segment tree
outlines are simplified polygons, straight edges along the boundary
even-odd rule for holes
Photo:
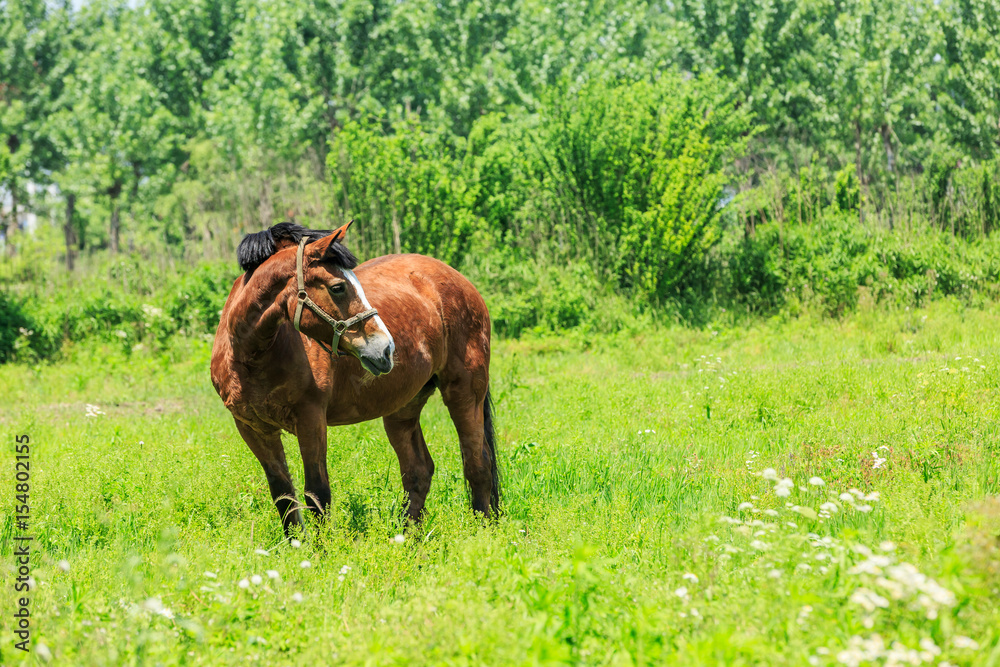
[[[179,162],[183,127],[168,106],[169,92],[155,87],[150,72],[158,61],[154,37],[160,30],[155,14],[130,10],[127,4],[99,2],[85,7],[74,27],[74,39],[80,46],[72,55],[73,63],[65,65],[66,77],[62,92],[47,126],[67,161],[60,180],[67,190],[89,189],[88,194],[108,197],[110,212],[108,234],[110,251],[119,252],[123,203],[127,209],[137,205],[141,188],[162,170]]]
[[[43,0],[27,0],[23,2],[3,3],[0,7],[0,90],[0,203],[6,197],[10,197],[11,207],[5,231],[8,254],[15,252],[14,237],[19,228],[19,212],[22,206],[23,182],[31,173],[35,136],[31,126],[38,110],[37,89],[47,67],[47,45],[43,28],[46,20],[47,6]]]

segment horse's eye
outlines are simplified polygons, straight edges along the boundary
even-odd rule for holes
[[[346,291],[346,287],[344,283],[338,283],[327,287],[331,294],[342,294]]]

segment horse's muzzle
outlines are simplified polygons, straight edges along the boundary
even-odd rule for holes
[[[359,358],[363,366],[371,373],[376,376],[387,374],[392,370],[394,363],[393,358],[394,346],[387,345],[380,356],[367,355],[362,353]]]

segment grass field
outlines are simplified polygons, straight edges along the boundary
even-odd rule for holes
[[[485,525],[469,512],[455,433],[439,398],[431,399],[422,422],[437,468],[424,525],[408,528],[400,519],[402,493],[396,461],[378,422],[331,430],[329,461],[334,505],[324,525],[312,525],[298,547],[284,543],[262,473],[208,382],[209,341],[186,340],[157,354],[80,346],[54,366],[1,366],[4,505],[14,504],[14,435],[31,435],[31,533],[34,537],[31,655],[13,649],[14,519],[6,510],[1,535],[4,610],[0,627],[0,661],[92,665],[341,664],[847,664],[1000,665],[1000,317],[995,308],[973,309],[948,300],[921,311],[861,312],[842,321],[805,318],[746,326],[661,329],[637,336],[543,338],[495,343],[493,369],[506,513],[497,525]],[[285,437],[291,468],[301,488],[301,466],[294,439]]]

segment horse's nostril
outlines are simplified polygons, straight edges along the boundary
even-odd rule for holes
[[[392,351],[390,347],[386,347],[383,354],[383,357],[386,361],[390,361],[392,357]]]

